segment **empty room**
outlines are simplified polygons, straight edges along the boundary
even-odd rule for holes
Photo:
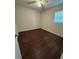
[[[15,45],[15,59],[63,59],[63,0],[15,0],[15,28],[16,26],[15,31],[16,33],[15,38],[16,36]]]

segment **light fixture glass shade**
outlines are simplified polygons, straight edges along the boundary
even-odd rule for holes
[[[41,7],[41,4],[39,2],[38,6]]]

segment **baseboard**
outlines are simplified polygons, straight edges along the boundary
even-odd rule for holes
[[[40,29],[42,29],[55,34],[61,37],[63,37],[63,35],[57,33],[52,31],[52,32],[47,30],[43,28]]]
[[[33,29],[29,29],[18,31],[18,33],[21,32],[28,31],[32,30],[39,29],[41,28],[31,28]]]
[[[24,31],[28,31],[38,29],[42,29],[54,34],[58,35],[58,36],[62,37],[64,36],[53,31],[52,32],[47,30],[43,28],[33,28],[35,29],[25,30]],[[23,32],[23,31],[19,31],[18,33],[15,34],[20,35],[18,34],[19,32]]]

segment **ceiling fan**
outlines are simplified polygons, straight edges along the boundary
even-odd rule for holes
[[[30,1],[26,2],[26,4],[30,4],[28,5],[37,3],[39,7],[40,7],[44,10],[45,3],[46,4],[49,2],[46,0],[38,0],[36,1]]]

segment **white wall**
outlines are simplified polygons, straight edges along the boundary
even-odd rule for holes
[[[18,29],[16,29],[18,32],[23,31],[35,29],[40,28],[40,12],[38,12],[38,11],[27,8],[26,8],[22,6],[16,6],[15,11],[15,18],[16,28]]]
[[[19,47],[17,39],[17,36],[15,39],[15,59],[22,59],[22,58]]]
[[[61,59],[63,59],[63,53],[60,58]]]
[[[50,9],[47,10],[41,13],[41,27],[46,30],[50,32],[54,33],[60,36],[63,36],[63,24],[56,24],[54,21],[54,13],[57,11],[63,10],[62,6],[63,8],[62,4],[60,5],[59,5]]]

